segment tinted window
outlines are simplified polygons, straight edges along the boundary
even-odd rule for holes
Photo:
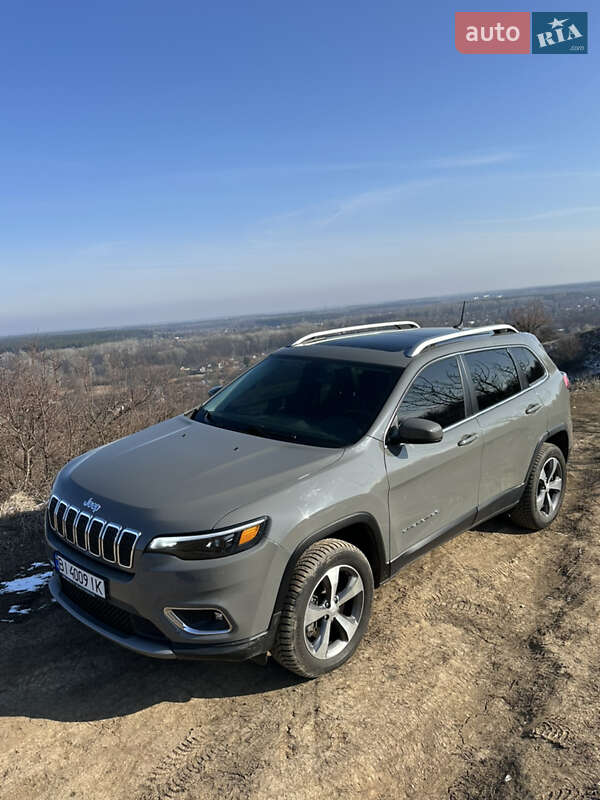
[[[463,354],[473,382],[480,410],[487,408],[519,392],[521,388],[516,367],[506,349],[494,349],[492,350]]]
[[[272,355],[244,374],[204,404],[194,417],[199,422],[270,438],[328,447],[340,447],[358,441],[369,429],[403,371],[398,367],[310,357]]]
[[[465,418],[464,392],[460,372],[456,358],[452,357],[435,362],[423,370],[412,383],[399,408],[398,416],[399,420],[415,417],[427,419],[437,422],[443,427],[447,427]]]
[[[533,354],[530,350],[524,347],[511,348],[511,353],[518,363],[526,378],[528,384],[531,384],[543,377],[545,373],[545,369],[539,360]]]

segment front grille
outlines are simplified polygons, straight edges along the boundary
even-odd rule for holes
[[[48,526],[69,544],[109,563],[127,569],[132,569],[135,545],[141,533],[124,527],[117,524],[94,516],[53,495],[48,504]]]
[[[76,605],[96,620],[118,632],[132,636],[134,632],[130,613],[123,610],[98,597],[92,595],[79,588],[61,577],[61,588],[64,595]]]
[[[152,622],[135,614],[126,611],[103,599],[90,594],[60,576],[61,592],[75,605],[96,621],[116,632],[127,635],[137,635],[156,640],[166,642],[166,638]]]

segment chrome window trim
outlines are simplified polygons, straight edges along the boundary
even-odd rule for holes
[[[215,607],[205,606],[199,607],[166,607],[162,610],[168,620],[179,629],[187,633],[199,636],[228,634],[233,630],[233,626],[229,617],[223,609]],[[227,630],[217,631],[203,631],[189,626],[180,619],[176,613],[178,611],[211,611],[220,613],[228,627]]]
[[[423,365],[413,377],[410,383],[403,392],[396,406],[386,427],[383,437],[383,443],[385,444],[389,430],[395,422],[399,408],[406,394],[411,387],[414,381],[421,373],[426,368],[437,361],[453,357],[457,358],[465,354],[487,351],[497,349],[505,349],[509,351],[511,347],[524,347],[530,351],[542,365],[545,371],[544,376],[539,379],[534,383],[505,399],[485,409],[478,411],[447,427],[443,428],[444,432],[451,430],[496,408],[524,394],[532,389],[537,387],[543,383],[548,379],[550,374],[545,365],[526,344],[520,344],[516,345],[498,345],[460,351],[439,356]]]

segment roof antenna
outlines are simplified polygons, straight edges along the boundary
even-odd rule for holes
[[[461,315],[459,323],[455,326],[454,327],[459,330],[462,330],[464,326],[463,325],[465,310],[466,304],[466,300],[463,300]]]

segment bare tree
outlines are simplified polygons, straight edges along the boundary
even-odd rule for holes
[[[584,356],[584,347],[581,338],[573,333],[562,337],[554,342],[550,351],[551,356],[559,368],[565,368],[577,363]]]
[[[518,330],[526,332],[532,333],[540,338],[548,338],[552,333],[552,320],[544,305],[541,301],[535,300],[524,305],[514,308],[510,314],[509,320]]]

